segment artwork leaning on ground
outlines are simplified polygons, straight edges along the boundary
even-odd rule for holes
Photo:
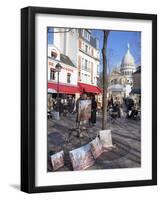
[[[55,173],[65,171],[95,170],[125,168],[137,168],[141,167],[141,32],[134,31],[89,29],[64,27],[47,27],[47,69],[48,73],[47,86],[47,155],[47,171]]]

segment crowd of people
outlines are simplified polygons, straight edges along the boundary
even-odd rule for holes
[[[61,117],[61,115],[65,115],[64,116],[66,115],[73,112],[76,101],[75,102],[75,97],[71,96],[69,96],[65,98],[58,97],[60,98],[53,98],[51,96],[48,100],[48,111],[53,111],[51,110],[58,111],[59,111]]]
[[[108,99],[108,103],[107,112],[108,110],[112,118],[116,119],[117,117],[120,118],[124,118],[135,119],[139,118],[138,114],[140,114],[140,104],[136,102],[136,100],[130,97],[119,98],[117,97],[113,98],[112,96]]]
[[[78,122],[78,116],[79,104],[80,100],[91,100],[91,114],[89,120],[89,125],[90,125],[94,126],[96,123],[97,104],[95,97],[95,95],[83,93],[84,94],[80,94],[80,97],[76,100],[74,96],[69,96],[66,98],[59,98],[59,101],[58,98],[54,98],[50,97],[48,100],[48,113],[49,113],[54,110],[55,111],[59,111],[59,115],[62,116],[69,116],[71,114],[75,115],[76,113],[76,122]]]
[[[96,124],[98,108],[98,103],[95,98],[95,94],[90,94],[83,93],[85,94],[81,94],[79,98],[77,99],[76,100],[74,96],[67,96],[67,98],[58,98],[60,99],[50,97],[48,100],[48,112],[50,113],[51,110],[58,111],[60,116],[65,116],[76,115],[76,122],[78,122],[78,116],[79,104],[80,100],[91,100],[91,111],[89,120],[89,124],[90,126],[94,126]],[[134,102],[136,101],[130,97],[121,98],[119,97],[114,97],[111,95],[107,100],[107,111],[110,115],[111,119],[124,118],[135,119],[139,119],[140,109],[138,103]]]

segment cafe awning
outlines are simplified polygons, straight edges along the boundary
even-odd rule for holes
[[[83,83],[78,83],[79,89],[80,87],[80,92],[83,93],[83,92],[92,93],[98,94],[101,93],[101,89],[97,86],[95,86]]]
[[[59,84],[59,93],[68,94],[73,94],[80,93],[79,88],[78,86],[72,86],[63,84]],[[49,82],[48,85],[48,90],[52,90],[57,92],[58,88],[57,83],[53,83]]]

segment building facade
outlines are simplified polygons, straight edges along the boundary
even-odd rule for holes
[[[91,31],[87,29],[78,29],[78,36],[79,34],[78,41],[78,82],[92,85],[97,86],[97,82],[99,74],[100,60],[99,43],[97,39],[95,38],[93,38]]]
[[[121,73],[119,68],[115,68],[111,73],[108,80],[108,91],[109,95],[108,96],[118,97],[120,98],[121,96],[121,98],[125,96],[125,89],[126,79],[122,73]]]
[[[95,93],[97,94],[101,92],[97,86],[98,72],[100,60],[99,56],[99,50],[98,46],[99,44],[97,39],[92,37],[92,34],[90,30],[80,29],[57,28],[53,28],[51,33],[53,42],[48,43],[48,93],[55,93],[57,92],[56,88],[58,87],[54,84],[58,84],[58,76],[55,67],[58,62],[62,67],[62,68],[59,74],[59,93],[65,93],[69,92],[69,94],[74,94],[77,98],[80,93],[84,92],[91,93]],[[61,89],[66,87],[68,87],[67,91]]]
[[[141,105],[141,66],[138,66],[137,69],[133,74],[133,85],[132,89],[131,94],[133,97],[133,98],[138,106],[140,107]]]
[[[60,72],[59,73],[59,84],[70,86],[77,86],[77,78],[78,80],[77,73],[77,69],[75,65],[72,62],[69,57],[61,53],[60,52],[55,46],[52,46],[51,50],[49,51],[48,52],[48,82],[51,83],[57,83],[58,81],[58,73],[55,66],[59,63],[61,66],[62,67]]]
[[[76,30],[77,29],[58,28],[54,28],[50,31],[52,31],[52,41],[48,46],[48,93],[53,94],[59,93],[63,95],[63,96],[68,95],[78,95],[79,93],[78,85],[77,80],[78,80],[77,59],[77,49],[78,51],[77,42],[78,34]],[[62,66],[61,70],[59,73],[59,84],[58,81],[58,72],[57,72],[55,67],[58,63]]]

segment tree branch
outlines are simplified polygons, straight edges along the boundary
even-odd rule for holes
[[[65,33],[69,32],[74,28],[69,28],[68,30],[64,31],[48,31],[48,33]]]

